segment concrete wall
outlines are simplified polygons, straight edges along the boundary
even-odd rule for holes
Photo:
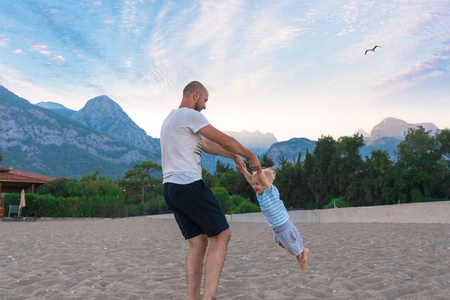
[[[372,222],[387,223],[435,223],[450,224],[450,201],[440,202],[418,203],[379,206],[367,207],[343,208],[320,210],[318,223],[353,222],[359,222],[368,223]]]
[[[366,207],[339,208],[322,210],[311,210],[289,211],[290,220],[295,223],[337,223],[341,222],[358,223],[370,223],[374,222],[383,223],[435,223],[450,224],[450,201],[442,202],[416,203]],[[266,222],[262,213],[251,213],[247,214],[227,215],[228,222]],[[154,218],[173,218],[173,214],[164,215],[148,216]]]

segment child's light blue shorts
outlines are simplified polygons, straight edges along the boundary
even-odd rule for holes
[[[288,220],[285,224],[280,227],[274,228],[274,234],[273,236],[276,243],[281,243],[288,252],[295,256],[299,255],[303,250],[303,243],[302,238],[299,232],[295,226],[292,222]]]

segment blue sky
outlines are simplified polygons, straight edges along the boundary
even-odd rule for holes
[[[210,99],[204,113],[214,126],[222,130],[272,132],[280,142],[297,136],[316,140],[322,135],[342,136],[351,135],[361,127],[368,132],[385,117],[395,117],[411,123],[433,122],[440,128],[450,128],[450,1],[439,0],[405,1],[341,1],[337,0],[319,1],[140,1],[136,0],[112,1],[13,0],[0,2],[0,84],[34,104],[43,101],[57,102],[73,110],[80,110],[88,100],[100,95],[107,95],[119,104],[130,117],[151,136],[158,137],[162,121],[172,108],[178,107],[183,87],[192,80],[200,80],[209,89]],[[383,46],[364,55],[365,50],[376,45]]]

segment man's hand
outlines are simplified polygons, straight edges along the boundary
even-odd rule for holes
[[[257,156],[254,154],[252,158],[249,161],[249,165],[252,170],[257,172],[258,174],[262,172],[262,168],[259,160]]]
[[[235,155],[237,156],[233,159],[236,165],[236,169],[240,172],[242,172],[242,169],[247,167],[245,165],[245,164],[241,157],[239,155]]]

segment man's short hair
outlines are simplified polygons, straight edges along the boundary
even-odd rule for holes
[[[186,86],[183,90],[183,96],[187,96],[190,95],[196,91],[197,91],[202,94],[206,91],[206,88],[198,81],[193,81],[186,85]]]

